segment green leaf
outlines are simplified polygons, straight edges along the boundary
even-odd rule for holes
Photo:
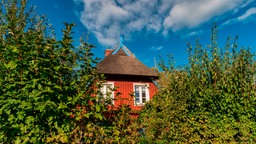
[[[38,90],[42,90],[42,85],[40,84],[38,84]]]
[[[101,110],[101,106],[100,105],[96,105],[96,112],[100,112]]]
[[[16,46],[11,47],[13,48],[12,52],[17,53],[19,52]]]
[[[13,142],[16,144],[20,144],[21,143],[21,139],[19,138],[18,138]]]
[[[18,66],[17,65],[15,62],[11,61],[8,63],[4,63],[4,65],[7,69],[11,68],[9,69],[14,69]]]
[[[62,103],[60,103],[58,107],[58,109],[63,109],[68,108],[66,104]]]
[[[27,118],[26,116],[25,122],[26,124],[30,124],[34,122],[34,117],[32,116],[28,116]]]

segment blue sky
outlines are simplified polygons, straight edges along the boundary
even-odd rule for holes
[[[104,58],[104,52],[106,48],[113,48],[119,41],[120,34],[124,36],[124,45],[130,49],[140,61],[150,67],[154,67],[154,59],[159,62],[159,56],[166,60],[168,54],[173,54],[177,66],[187,64],[187,42],[194,43],[197,38],[204,45],[209,43],[211,28],[214,22],[219,26],[218,31],[219,45],[223,47],[228,36],[239,36],[238,45],[246,48],[251,47],[252,52],[256,52],[256,0],[30,0],[28,5],[35,5],[37,13],[40,15],[45,14],[53,25],[58,38],[60,38],[61,29],[64,28],[63,22],[76,23],[74,38],[78,41],[81,36],[86,37],[88,36],[89,42],[97,47],[93,50],[95,57]]]

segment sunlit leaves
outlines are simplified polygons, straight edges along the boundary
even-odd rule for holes
[[[44,16],[37,16],[26,7],[26,1],[21,0],[17,1],[2,1],[1,17],[0,36],[1,34],[0,53],[0,115],[0,141],[4,143],[43,143],[47,142],[52,143],[70,143],[72,140],[73,132],[76,127],[85,131],[87,124],[92,123],[96,125],[100,123],[104,120],[103,113],[106,109],[105,105],[96,103],[96,96],[97,90],[94,85],[100,84],[101,78],[95,71],[94,65],[96,61],[92,56],[91,50],[92,46],[81,40],[81,44],[78,49],[73,45],[74,40],[72,36],[72,28],[75,24],[65,24],[65,28],[63,31],[63,36],[61,40],[57,40],[54,36],[52,27]],[[78,138],[73,140],[77,142],[82,141],[83,135]],[[77,105],[84,106],[81,109],[77,110]]]
[[[256,92],[254,80],[256,74],[255,57],[248,49],[239,48],[237,42],[237,37],[233,38],[229,36],[225,48],[219,48],[217,38],[217,27],[215,24],[212,29],[211,39],[211,43],[205,47],[197,40],[194,46],[188,44],[189,65],[185,67],[178,69],[173,68],[172,63],[170,66],[161,64],[163,69],[160,79],[164,79],[159,84],[163,89],[155,96],[153,100],[144,107],[139,124],[145,128],[143,141],[150,143],[164,143],[168,142],[189,143],[228,143],[237,142],[248,143],[255,142],[255,136],[256,124],[255,120]]]

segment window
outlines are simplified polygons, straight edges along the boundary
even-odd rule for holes
[[[149,96],[148,85],[146,84],[134,84],[134,88],[135,100],[135,105],[142,105],[147,101],[149,100]]]
[[[114,87],[114,83],[112,82],[106,82],[108,83],[104,83],[101,89],[102,95],[103,93],[103,98],[109,102],[113,104],[114,104],[114,100],[113,102],[114,97],[114,93],[113,89]]]

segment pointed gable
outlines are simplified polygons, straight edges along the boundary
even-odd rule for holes
[[[155,78],[159,78],[158,77],[157,73],[150,69],[136,58],[127,47],[123,45],[121,40],[120,39],[120,43],[115,47],[111,53],[104,57],[104,59],[97,64],[98,72],[101,73],[108,75],[121,75],[140,76]]]
[[[117,51],[116,55],[120,55],[127,56],[126,52],[122,49],[118,50],[120,51]]]

